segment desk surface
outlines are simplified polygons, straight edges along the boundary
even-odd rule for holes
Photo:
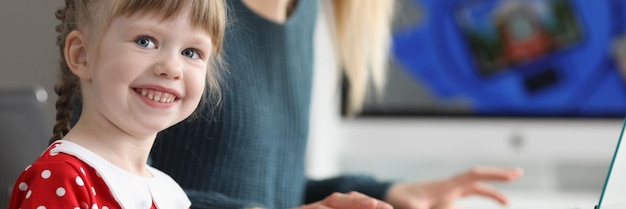
[[[460,208],[467,209],[593,209],[598,202],[599,196],[601,195],[589,192],[551,192],[517,191],[504,191],[505,195],[510,199],[510,206],[502,206],[495,202],[488,199],[476,197],[470,197],[460,200],[457,204]]]

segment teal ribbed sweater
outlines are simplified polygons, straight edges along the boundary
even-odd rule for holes
[[[369,177],[346,176],[320,181],[309,181],[305,176],[305,153],[307,141],[312,78],[313,48],[313,37],[318,6],[317,0],[300,0],[292,15],[285,24],[276,24],[263,19],[250,10],[239,0],[228,0],[231,17],[225,37],[224,53],[228,73],[223,84],[223,103],[213,119],[209,116],[184,121],[162,132],[159,136],[151,154],[152,165],[172,176],[188,192],[194,208],[243,208],[253,206],[260,206],[273,209],[284,209],[299,206],[307,202],[316,201],[336,191],[344,192],[357,190],[382,199],[389,184],[376,182]],[[204,107],[205,115],[208,111],[208,105]]]

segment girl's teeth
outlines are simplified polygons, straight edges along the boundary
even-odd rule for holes
[[[142,95],[148,98],[157,102],[164,103],[169,103],[173,102],[176,98],[175,96],[169,93],[162,92],[153,90],[144,89],[140,89],[138,92]]]

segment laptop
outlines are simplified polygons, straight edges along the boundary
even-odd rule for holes
[[[0,89],[0,208],[7,207],[12,188],[19,174],[41,154],[45,150],[49,138],[52,132],[52,125],[47,112],[45,102],[47,99],[47,92],[42,88],[27,88]]]
[[[596,208],[599,209],[626,209],[626,150],[620,151],[621,146],[626,143],[623,139],[626,126],[626,120],[623,126],[621,134],[616,147],[612,161],[610,165],[605,183],[600,198],[599,202]]]

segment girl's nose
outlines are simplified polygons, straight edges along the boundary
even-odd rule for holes
[[[154,72],[156,76],[161,77],[166,79],[181,80],[183,76],[182,71],[182,65],[177,63],[179,62],[178,61],[174,59],[170,58],[168,59],[164,59],[155,66]]]

